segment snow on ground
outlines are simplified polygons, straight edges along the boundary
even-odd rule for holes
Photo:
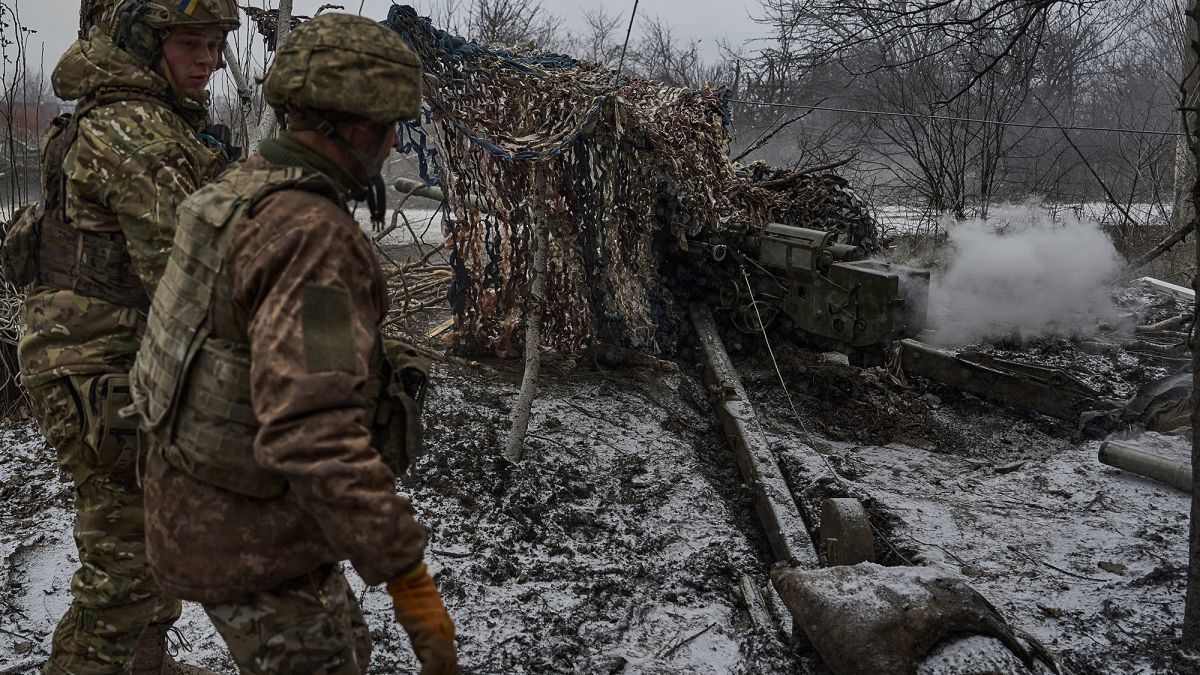
[[[429,405],[428,451],[412,476],[401,480],[401,491],[412,491],[420,520],[431,529],[430,564],[458,628],[462,662],[476,672],[608,671],[783,672],[796,667],[780,643],[746,628],[734,589],[743,572],[764,581],[767,568],[745,495],[739,493],[736,469],[712,424],[702,390],[690,392],[691,405],[677,393],[701,386],[680,374],[641,380],[643,376],[582,370],[557,378],[551,365],[530,429],[530,448],[519,467],[506,466],[498,457],[520,376],[512,371],[452,366],[440,369]],[[36,667],[47,655],[53,626],[68,602],[69,576],[75,564],[67,502],[69,490],[52,467],[52,456],[29,422],[3,428],[0,473],[7,506],[0,530],[5,564],[0,589],[5,604],[0,643],[0,669]],[[352,575],[376,643],[371,672],[411,672],[416,667],[382,588],[366,588]],[[183,658],[223,672],[234,672],[200,608],[189,604],[179,625],[193,650]]]
[[[430,564],[458,626],[463,664],[473,672],[824,672],[812,652],[749,628],[735,590],[743,573],[763,584],[771,561],[748,495],[720,433],[696,370],[685,360],[682,374],[634,369],[606,371],[547,354],[526,455],[515,468],[499,459],[520,379],[519,364],[439,361],[427,410],[427,453],[398,487],[413,496],[419,519],[431,529]],[[1002,407],[921,381],[900,385],[881,369],[860,370],[796,347],[776,345],[779,362],[801,415],[798,421],[765,354],[738,364],[774,450],[802,504],[818,514],[822,497],[851,494],[864,499],[880,536],[877,546],[882,564],[925,563],[950,567],[964,575],[1016,625],[1046,643],[1077,673],[1179,673],[1170,657],[1183,603],[1188,498],[1173,490],[1096,463],[1097,443],[1081,441],[1072,424]],[[46,656],[55,622],[67,605],[70,575],[76,564],[71,533],[70,488],[59,478],[52,455],[30,421],[7,421],[0,429],[0,672],[33,672]],[[1125,396],[1166,369],[1119,349],[1087,350],[1060,338],[988,349],[998,354],[1089,373],[1089,383],[1106,395]],[[365,587],[350,573],[376,642],[371,672],[409,672],[416,666],[382,589]],[[233,673],[221,642],[198,607],[188,603],[179,626],[192,649],[183,659]],[[1179,311],[1145,295],[1128,297],[1143,324]]]
[[[780,645],[758,646],[757,636],[742,629],[734,588],[743,572],[763,578],[767,569],[744,495],[738,494],[736,469],[717,435],[702,392],[694,380],[675,374],[557,370],[548,363],[530,427],[530,450],[515,469],[498,461],[519,379],[514,371],[481,383],[479,372],[457,368],[443,374],[437,387],[444,392],[431,407],[430,455],[417,471],[416,503],[433,531],[433,552],[444,568],[439,579],[459,622],[463,657],[483,672],[595,671],[752,672],[787,667]]]
[[[25,421],[0,427],[0,447],[4,448],[0,466],[0,532],[0,590],[0,669],[27,663],[40,663],[48,653],[48,636],[67,604],[66,595],[46,591],[68,588],[72,565],[66,557],[75,555],[71,529],[72,516],[67,510],[70,488],[58,481],[56,465],[32,422]]]
[[[864,500],[877,530],[877,553],[889,564],[919,563],[946,566],[962,574],[1016,626],[1039,639],[1076,673],[1157,673],[1195,671],[1175,657],[1172,642],[1180,636],[1186,579],[1189,495],[1097,462],[1098,441],[1082,440],[1074,424],[997,405],[915,378],[903,386],[882,370],[857,370],[786,345],[776,351],[800,416],[797,420],[769,359],[744,363],[744,376],[786,475],[812,513],[818,513],[823,497],[851,495]],[[1089,374],[1089,383],[1107,397],[1122,398],[1132,395],[1136,387],[1168,372],[1161,364],[1115,347],[1100,354],[1084,351],[1073,341],[1047,339],[988,350],[1002,357]],[[1141,291],[1128,291],[1118,298],[1145,324],[1178,312],[1181,307]],[[1102,334],[1096,339],[1118,342],[1118,336]]]
[[[1015,626],[1035,636],[1077,673],[1177,673],[1169,659],[1172,640],[1179,637],[1185,588],[1189,495],[1100,464],[1095,457],[1100,442],[1074,443],[1049,436],[1032,424],[1017,422],[1006,433],[1000,426],[969,446],[946,451],[895,444],[879,445],[822,441],[823,459],[796,438],[805,438],[786,420],[775,423],[771,439],[794,482],[806,486],[805,503],[816,512],[823,497],[853,495],[866,501],[877,529],[877,545],[892,563],[942,565],[964,575]],[[991,405],[976,401],[946,406],[946,418],[991,417]],[[829,480],[834,467],[842,479]]]
[[[1012,472],[999,472],[995,466],[980,466],[953,455],[940,455],[902,446],[853,449],[843,457],[865,467],[857,482],[903,521],[902,536],[912,539],[927,563],[950,566],[967,576],[1007,617],[1077,667],[1112,667],[1115,654],[1142,654],[1130,661],[1125,672],[1149,672],[1155,668],[1152,645],[1167,646],[1181,625],[1189,496],[1104,466],[1095,459],[1098,442],[1062,449],[1046,457],[1032,457]]]
[[[520,374],[508,365],[440,365],[429,408],[428,452],[399,488],[413,495],[420,520],[431,528],[430,564],[458,626],[463,663],[475,672],[823,672],[803,650],[796,660],[777,639],[748,629],[734,588],[743,572],[762,582],[770,562],[747,496],[712,418],[703,387],[692,375],[637,371],[599,372],[550,360],[530,429],[530,448],[517,468],[498,459]],[[1062,423],[963,397],[930,405],[929,423],[943,428],[927,447],[918,447],[922,430],[911,430],[907,442],[846,441],[841,433],[865,422],[827,389],[793,394],[823,396],[846,415],[797,427],[763,363],[749,362],[746,377],[773,446],[811,509],[822,495],[850,493],[866,498],[875,524],[897,551],[888,562],[912,561],[949,567],[963,574],[1016,625],[1044,642],[1078,673],[1173,673],[1165,657],[1178,630],[1184,589],[1188,496],[1096,463],[1096,442],[1077,442]],[[0,669],[37,665],[45,657],[54,623],[66,606],[74,553],[70,535],[69,490],[53,470],[51,454],[27,421],[0,429],[0,477],[6,509],[0,519],[0,603]],[[376,642],[372,672],[408,672],[415,666],[382,588],[366,588],[351,574]],[[200,608],[189,604],[179,625],[194,650],[184,658],[224,672],[234,672]],[[799,442],[816,433],[825,461]],[[815,367],[807,375],[842,386],[837,377]],[[907,394],[927,404],[932,396],[916,391]],[[832,466],[842,483],[828,481]]]
[[[872,211],[883,232],[893,235],[921,233],[930,230],[935,222],[942,233],[953,220],[949,215],[937,215],[908,205],[893,204],[872,207]],[[1124,215],[1107,202],[1060,203],[1044,202],[1038,204],[1038,208],[1054,219],[1072,218],[1076,220],[1096,222],[1124,222]],[[1135,203],[1124,208],[1136,222],[1158,224],[1169,219],[1172,208],[1170,204]],[[993,214],[1004,209],[1006,205],[994,205]]]

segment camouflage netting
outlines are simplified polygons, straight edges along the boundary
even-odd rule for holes
[[[551,54],[488,49],[438,30],[409,7],[393,7],[387,22],[419,52],[426,69],[428,120],[434,130],[438,174],[447,197],[446,227],[454,276],[449,298],[455,319],[454,345],[461,351],[515,355],[523,337],[524,306],[531,285],[533,224],[545,217],[550,241],[541,341],[544,347],[573,354],[594,343],[614,344],[656,354],[673,354],[681,334],[684,310],[675,299],[687,281],[662,275],[663,261],[705,241],[737,242],[749,230],[773,222],[844,229],[843,241],[874,247],[875,222],[840,178],[781,173],[759,165],[739,169],[728,160],[729,116],[725,91],[712,86],[696,91],[672,88],[633,77],[620,77],[603,65]]]
[[[428,118],[435,135],[434,148],[427,148],[421,127],[410,128],[423,164],[432,157],[447,196],[446,221],[454,277],[449,298],[455,319],[454,346],[464,352],[516,355],[524,335],[523,320],[532,277],[532,224],[545,217],[550,224],[550,251],[542,345],[569,354],[601,342],[668,356],[675,352],[684,328],[682,300],[704,297],[716,285],[717,267],[686,256],[704,243],[737,243],[747,233],[771,221],[840,231],[840,240],[875,248],[876,225],[860,199],[837,176],[790,173],[759,164],[739,167],[728,160],[730,118],[725,94],[720,88],[676,89],[626,75],[620,78],[606,66],[552,54],[488,49],[438,30],[408,7],[393,6],[387,22],[416,48],[426,67]],[[19,293],[4,283],[0,295],[0,379],[14,386]]]

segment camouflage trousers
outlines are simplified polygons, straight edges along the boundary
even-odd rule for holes
[[[145,553],[143,497],[137,478],[136,437],[128,429],[117,429],[102,419],[110,386],[121,379],[107,376],[71,376],[27,388],[45,438],[56,449],[58,462],[74,479],[75,537],[80,565],[71,580],[72,603],[56,627],[45,672],[94,675],[129,672],[134,652],[142,637],[167,628],[180,617],[181,603],[164,595],[148,569]]]
[[[253,675],[283,673],[300,673],[354,675],[366,672],[372,647],[369,632],[357,601],[340,569],[327,566],[318,570],[265,591],[253,593],[235,602],[204,605],[204,609],[218,632],[226,642],[233,658],[242,673]]]

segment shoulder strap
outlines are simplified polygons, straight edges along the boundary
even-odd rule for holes
[[[78,138],[79,125],[83,118],[99,106],[132,100],[154,104],[170,109],[169,103],[143,90],[134,88],[106,87],[90,93],[79,99],[74,112],[64,116],[66,120],[66,127],[55,137],[48,140],[43,158],[49,179],[58,183],[59,204],[47,204],[53,212],[57,213],[63,224],[70,224],[66,210],[66,182],[65,159]]]

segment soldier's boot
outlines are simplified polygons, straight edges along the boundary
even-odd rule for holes
[[[198,666],[194,666],[177,662],[169,651],[167,639],[168,632],[175,629],[165,629],[160,626],[151,626],[146,630],[138,644],[133,658],[132,671],[133,675],[217,675],[215,672]]]

